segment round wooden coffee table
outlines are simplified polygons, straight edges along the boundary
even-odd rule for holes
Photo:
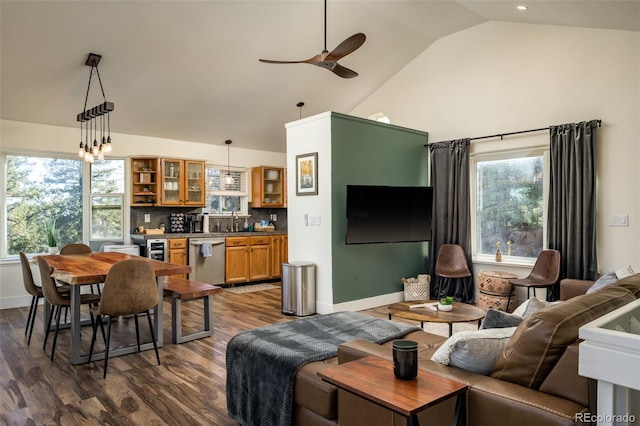
[[[394,316],[405,319],[420,321],[422,327],[424,322],[447,323],[449,326],[449,336],[452,336],[452,327],[453,323],[478,321],[478,326],[480,326],[480,321],[485,317],[485,311],[475,306],[463,303],[454,302],[452,311],[446,312],[438,310],[433,311],[425,307],[417,308],[410,308],[410,306],[426,303],[437,303],[437,301],[431,300],[420,300],[416,301],[408,301],[392,304],[388,306],[388,314],[390,320]]]

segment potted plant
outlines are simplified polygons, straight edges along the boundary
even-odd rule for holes
[[[58,240],[56,234],[56,221],[55,217],[51,217],[47,222],[45,226],[46,235],[48,248],[48,252],[51,254],[56,254],[58,251]]]
[[[440,300],[440,302],[438,305],[438,309],[442,311],[451,311],[453,308],[453,298],[449,296],[446,296]]]

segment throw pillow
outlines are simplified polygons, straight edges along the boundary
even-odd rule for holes
[[[586,291],[586,294],[590,294],[596,291],[613,284],[617,282],[618,278],[615,272],[610,272],[597,279],[593,285]]]
[[[544,301],[535,297],[531,297],[520,305],[514,310],[512,314],[522,317],[524,319],[539,310],[553,305],[560,302],[550,302]]]
[[[498,357],[500,357],[517,327],[511,327],[509,328],[499,328],[460,332],[453,335],[439,347],[433,355],[431,359],[441,364],[454,366],[469,371],[485,375],[490,374]]]
[[[615,275],[617,276],[618,280],[620,280],[626,277],[633,275],[634,273],[630,265],[629,266],[615,271]]]
[[[516,327],[522,322],[523,318],[517,315],[512,314],[497,310],[493,309],[489,309],[486,313],[485,317],[480,328],[481,329],[501,328]]]

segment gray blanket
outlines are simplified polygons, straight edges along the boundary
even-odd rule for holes
[[[342,343],[357,339],[380,343],[395,339],[420,328],[353,312],[340,312],[262,327],[237,334],[229,341],[226,352],[226,362],[227,378],[226,387],[227,407],[229,416],[244,426],[287,426],[292,424],[295,373],[298,369],[307,363],[326,359],[337,355],[337,347]]]

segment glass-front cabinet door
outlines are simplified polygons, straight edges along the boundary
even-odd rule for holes
[[[161,162],[161,175],[162,179],[161,184],[161,205],[183,205],[184,203],[183,188],[184,160],[162,159]]]
[[[187,205],[196,205],[201,206],[205,205],[205,195],[204,191],[205,187],[205,164],[201,161],[195,161],[185,160],[185,167],[186,173],[185,188],[186,198],[184,204]]]
[[[286,169],[276,167],[260,166],[252,169],[252,207],[286,207]]]

